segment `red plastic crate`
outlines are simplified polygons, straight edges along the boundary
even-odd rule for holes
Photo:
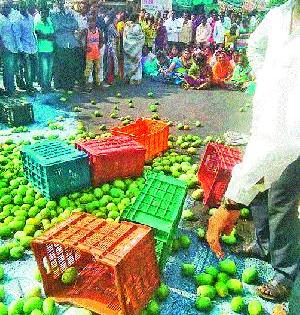
[[[128,137],[120,136],[115,136],[111,137],[98,140],[94,140],[82,142],[78,142],[75,144],[78,149],[88,153],[93,186],[97,187],[99,184],[114,180],[114,179],[119,178],[138,177],[142,175],[144,166],[146,149],[140,144]]]
[[[137,315],[146,306],[160,282],[158,265],[156,258],[153,234],[150,227],[127,222],[118,223],[114,222],[108,222],[86,213],[77,213],[48,231],[43,235],[35,239],[32,243],[32,248],[42,277],[45,293],[53,298],[58,302],[67,302],[90,310],[98,314],[107,315]],[[61,282],[61,276],[68,267],[75,267],[79,273],[73,285],[66,285]]]
[[[133,123],[126,126],[116,127],[112,128],[111,131],[113,135],[123,135],[128,136],[135,140],[141,144],[146,148],[146,160],[150,160],[167,150],[168,148],[169,126],[163,121],[147,119],[139,118]]]
[[[220,203],[225,193],[231,177],[231,173],[234,166],[240,162],[242,158],[242,154],[238,149],[225,146],[221,144],[215,143],[209,143],[206,147],[200,166],[198,173],[198,178],[201,185],[204,191],[204,204],[210,207],[218,206]]]

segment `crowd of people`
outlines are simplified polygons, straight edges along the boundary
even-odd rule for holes
[[[144,75],[156,81],[181,85],[185,88],[206,89],[212,86],[233,89],[245,89],[252,78],[245,51],[249,35],[259,23],[255,12],[247,16],[231,12],[219,14],[215,11],[206,14],[203,8],[196,14],[176,14],[172,12],[158,13],[155,17],[143,10],[137,15],[132,12],[107,10],[95,1],[91,3],[85,2],[72,8],[66,6],[64,0],[58,0],[51,9],[43,2],[38,6],[32,3],[21,2],[18,7],[14,7],[12,0],[7,0],[2,6],[0,16],[0,56],[2,63],[4,93],[12,95],[16,88],[32,93],[36,91],[34,82],[38,82],[42,92],[49,92],[52,88],[70,90],[77,86],[89,90],[94,87],[112,85],[117,79],[132,84],[140,84]]]

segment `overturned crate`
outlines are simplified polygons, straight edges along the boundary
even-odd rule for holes
[[[17,99],[7,99],[6,101],[1,104],[1,109],[0,107],[1,113],[1,121],[11,127],[16,127],[28,125],[32,124],[34,121],[34,115],[33,108],[32,104],[23,100]]]
[[[111,131],[113,135],[120,136],[120,135],[127,136],[138,142],[146,148],[146,154],[145,159],[150,160],[164,152],[168,150],[169,125],[164,122],[159,120],[153,120],[149,119],[139,118],[134,122],[126,126],[116,127],[112,128]]]
[[[198,179],[200,184],[204,191],[204,204],[210,207],[219,206],[228,186],[229,182],[231,178],[231,174],[233,167],[237,164],[241,162],[242,158],[242,153],[238,149],[229,147],[221,144],[215,143],[209,143],[206,147],[205,151],[202,157],[201,163],[198,172]]]
[[[118,223],[105,221],[89,214],[77,213],[48,231],[44,235],[37,238],[32,242],[32,247],[43,281],[44,288],[47,295],[52,297],[58,302],[68,302],[75,305],[86,308],[98,314],[109,315],[138,315],[148,302],[159,284],[159,271],[155,254],[153,233],[149,227],[127,222]],[[76,269],[77,275],[72,284],[66,285],[61,280],[63,273],[70,268]]]
[[[154,229],[154,235],[156,243],[156,251],[160,267],[162,268],[165,264],[172,248],[172,243],[177,230],[182,213],[183,207],[187,192],[187,185],[183,182],[170,176],[167,176],[161,173],[152,172],[148,172],[146,176],[146,182],[143,189],[138,196],[134,204],[123,212],[121,219],[147,225]]]
[[[76,147],[80,150],[88,153],[93,186],[97,187],[102,183],[108,182],[118,178],[127,178],[138,177],[142,175],[144,167],[146,149],[140,144],[128,137],[120,136],[114,136],[102,139],[76,142]]]
[[[26,177],[31,184],[39,189],[43,195],[49,199],[56,199],[61,196],[83,189],[90,187],[91,183],[90,172],[88,158],[87,154],[76,149],[72,146],[62,141],[55,141],[44,140],[31,145],[24,146],[21,151],[24,171]]]

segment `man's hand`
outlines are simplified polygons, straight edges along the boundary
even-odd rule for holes
[[[230,234],[240,215],[240,210],[228,210],[223,206],[221,206],[209,220],[207,234],[207,241],[210,247],[220,259],[224,257],[224,253],[221,247],[220,242],[220,238],[223,233],[228,235]]]

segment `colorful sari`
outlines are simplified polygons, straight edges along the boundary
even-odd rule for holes
[[[194,63],[193,63],[188,74],[184,77],[185,82],[184,86],[186,89],[191,88],[202,89],[209,88],[212,82],[212,80],[213,76],[211,67],[209,65],[205,65],[202,67],[200,67]]]
[[[159,26],[156,31],[155,46],[155,50],[156,52],[162,50],[166,50],[168,45],[167,32],[167,30],[165,26]]]
[[[232,75],[233,69],[231,65],[229,60],[226,59],[221,62],[219,61],[216,62],[212,69],[213,73],[213,80],[215,84],[220,85],[224,85],[224,82],[229,79]]]
[[[129,80],[131,84],[132,83],[140,83],[142,76],[142,66],[141,62],[142,56],[142,51],[145,41],[145,37],[140,24],[134,24],[131,22],[127,22],[124,29],[123,39],[124,57],[124,74],[125,78]]]

